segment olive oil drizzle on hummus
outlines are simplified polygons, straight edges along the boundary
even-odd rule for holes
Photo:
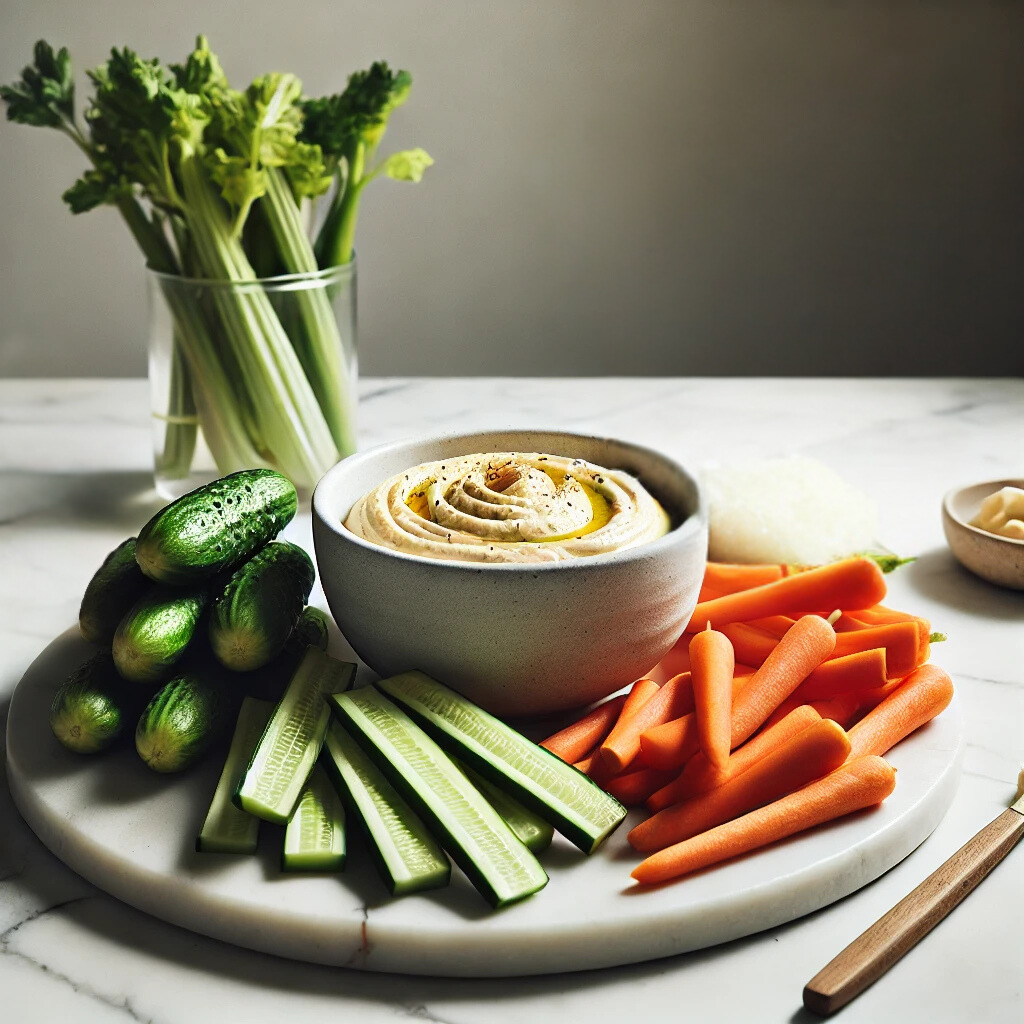
[[[344,521],[347,528],[366,540],[404,552],[427,557],[480,562],[549,561],[610,552],[660,537],[669,530],[669,518],[658,502],[627,472],[605,469],[583,460],[543,454],[506,452],[464,456],[417,466],[388,480],[356,502]]]
[[[584,536],[601,528],[609,521],[612,513],[609,500],[586,481],[577,481],[590,504],[591,514],[590,519],[582,528],[561,534],[526,540],[525,543],[553,543]],[[435,484],[436,480],[427,480],[420,488],[410,492],[405,503],[414,513],[425,519],[432,521],[428,492],[430,485]],[[544,466],[543,471],[557,487],[563,484],[566,476],[564,472]],[[501,544],[520,543],[524,541],[494,541]]]

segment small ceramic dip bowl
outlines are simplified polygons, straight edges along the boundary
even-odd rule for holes
[[[707,552],[707,513],[698,483],[683,467],[658,452],[625,442],[565,432],[516,430],[473,433],[385,445],[350,457],[333,467],[318,483],[312,501],[314,542],[322,586],[338,626],[361,659],[381,676],[419,668],[497,714],[535,715],[582,706],[621,688],[656,665],[678,639],[696,604]],[[568,456],[633,474],[669,512],[673,527],[661,538],[609,553],[548,562],[485,564],[428,558],[373,544],[353,534],[342,524],[354,502],[389,477],[426,462],[475,453],[504,451],[537,452]]]
[[[1024,590],[1024,541],[994,534],[971,525],[969,521],[976,516],[984,499],[1006,486],[1024,488],[1024,480],[1012,479],[980,483],[950,490],[943,499],[942,508],[943,528],[950,548],[955,556],[966,568],[988,581],[1007,588]]]

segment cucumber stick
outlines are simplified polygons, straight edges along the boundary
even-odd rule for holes
[[[272,703],[248,697],[242,702],[230,747],[207,815],[196,841],[196,851],[201,852],[236,853],[246,854],[255,852],[258,839],[259,819],[238,808],[231,800],[274,708]]]
[[[319,765],[315,765],[302,789],[297,805],[286,827],[282,856],[282,871],[342,871],[346,857],[345,812],[340,798],[330,780]]]
[[[248,766],[235,798],[238,806],[259,818],[285,825],[291,816],[307,778],[319,754],[330,718],[330,709],[324,699],[326,695],[347,690],[355,677],[355,664],[338,661],[315,647],[310,647],[280,699]]]
[[[140,531],[136,545],[136,559],[143,572],[155,581],[179,585],[205,580],[227,569],[232,569],[247,560],[281,531],[294,516],[297,508],[297,493],[292,483],[280,473],[269,469],[252,469],[234,473],[189,492],[160,510]]]
[[[430,828],[487,901],[496,909],[511,904],[543,888],[548,878],[541,865],[488,802],[443,751],[410,717],[375,687],[365,687],[351,693],[335,694],[329,698],[351,736],[359,743]]]
[[[130,607],[141,597],[151,584],[142,572],[135,559],[136,539],[132,537],[124,541],[109,553],[88,584],[81,603],[79,614],[79,628],[84,639],[93,644],[110,644],[119,623]]]
[[[524,806],[508,794],[463,764],[456,762],[472,783],[488,801],[525,845],[535,853],[541,852],[549,846],[553,838],[553,827],[541,817]]]
[[[375,684],[405,709],[446,750],[539,814],[585,853],[590,853],[623,821],[627,810],[580,772],[446,686],[419,672],[406,672]]]
[[[315,571],[310,557],[302,548],[287,541],[272,541],[234,572],[212,601],[208,631],[210,646],[220,663],[233,671],[250,671],[262,667],[280,653],[298,621],[315,579]]]
[[[451,871],[450,862],[427,828],[371,760],[336,720],[330,724],[324,747],[325,762],[332,773],[352,818],[358,822],[383,882],[393,897],[449,885]]]

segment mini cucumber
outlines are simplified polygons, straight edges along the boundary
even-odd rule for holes
[[[393,897],[449,885],[451,868],[448,858],[422,821],[337,720],[329,726],[322,757],[333,775],[349,814],[358,823],[382,880]]]
[[[247,696],[242,702],[228,753],[206,817],[196,841],[196,852],[238,853],[243,854],[254,853],[257,847],[259,820],[238,808],[231,800],[273,710],[273,704]]]
[[[408,672],[375,684],[398,703],[439,742],[442,747],[541,816],[585,853],[591,853],[624,819],[627,809],[593,783],[588,777],[454,691],[421,672]]]
[[[136,547],[136,559],[143,572],[153,580],[178,585],[204,580],[243,563],[280,532],[294,516],[297,508],[297,495],[293,484],[281,474],[269,469],[253,469],[235,473],[198,488],[182,496],[157,513],[140,531]]]
[[[137,564],[135,557],[136,539],[132,537],[124,541],[108,554],[87,585],[79,610],[79,628],[84,639],[93,644],[109,644],[121,620],[130,607],[140,598],[151,585]]]
[[[134,725],[145,699],[136,686],[125,682],[117,673],[109,651],[101,651],[79,666],[58,689],[51,704],[49,722],[52,731],[63,746],[78,753],[95,753],[108,748]]]
[[[191,666],[166,684],[148,703],[138,721],[135,736],[136,750],[144,762],[155,771],[165,773],[180,771],[197,761],[220,736],[230,721],[240,701],[207,666]]]
[[[298,802],[285,830],[281,867],[286,872],[308,871],[337,872],[343,869],[346,857],[345,812],[340,798],[330,780],[319,765],[315,765],[302,789]]]
[[[420,816],[485,899],[496,909],[530,896],[547,884],[547,875],[537,860],[489,803],[439,747],[410,717],[375,687],[365,687],[352,692],[329,696],[345,727]]]
[[[240,676],[239,681],[250,695],[277,703],[309,647],[313,646],[326,651],[329,639],[327,618],[323,611],[308,605],[302,612],[294,629],[288,638],[281,653],[266,665]]]
[[[456,762],[472,783],[491,804],[512,830],[531,851],[538,853],[546,849],[553,839],[553,827],[541,817],[524,806],[518,801],[464,764]]]
[[[201,615],[208,601],[205,588],[178,589],[152,584],[150,590],[128,610],[118,626],[112,641],[114,663],[123,678],[140,683],[155,683],[167,678],[173,666],[184,654],[193,638]]]
[[[212,602],[208,631],[211,649],[221,664],[234,671],[249,671],[262,667],[280,653],[298,621],[315,579],[315,571],[309,555],[300,547],[285,541],[272,541],[234,572]]]
[[[268,821],[284,825],[292,815],[303,786],[319,754],[330,717],[330,710],[324,699],[327,694],[344,691],[352,684],[356,669],[355,664],[338,661],[317,648],[309,647],[277,706],[251,759],[235,798],[237,804],[247,812]]]

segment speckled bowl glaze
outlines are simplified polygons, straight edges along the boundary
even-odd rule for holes
[[[943,499],[942,508],[943,527],[948,544],[955,557],[968,569],[989,582],[1012,589],[1024,590],[1024,541],[993,534],[971,525],[969,521],[976,516],[985,498],[1006,486],[1024,488],[1024,479],[1009,479],[975,484],[950,490]]]
[[[697,481],[673,460],[652,450],[621,441],[555,431],[507,430],[456,435],[386,445],[349,457],[332,468],[318,483],[312,501],[314,542],[322,586],[336,622],[361,659],[383,676],[418,667],[499,715],[534,715],[580,706],[603,697],[644,674],[664,656],[681,633],[696,603],[707,552],[707,514]],[[371,544],[348,531],[342,522],[355,501],[390,476],[421,463],[475,452],[534,451],[579,458],[634,474],[673,516],[674,528],[660,539],[613,553],[549,563],[484,565],[424,558]]]

